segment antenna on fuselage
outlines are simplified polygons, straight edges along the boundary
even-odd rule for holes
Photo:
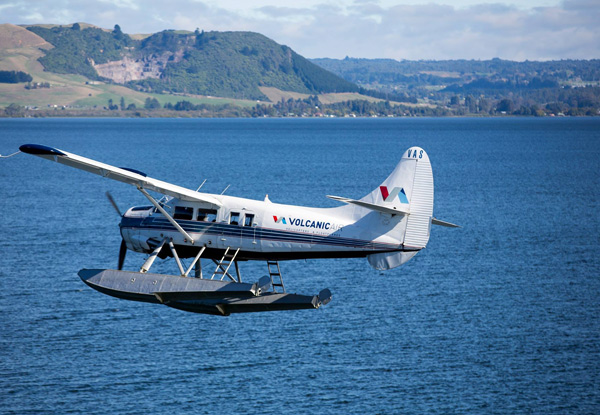
[[[227,187],[221,192],[221,196],[222,195],[227,191],[230,186],[231,185],[227,185]]]
[[[196,190],[197,193],[201,188],[202,188],[205,183],[206,183],[207,179],[205,179],[202,183]]]

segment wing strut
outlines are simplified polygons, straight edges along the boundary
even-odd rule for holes
[[[193,244],[194,244],[194,240],[175,220],[172,216],[168,214],[160,204],[147,192],[141,187],[137,187],[140,192],[162,213],[177,230]],[[183,270],[182,273],[183,275]]]

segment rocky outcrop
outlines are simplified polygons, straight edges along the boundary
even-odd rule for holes
[[[94,67],[100,76],[110,79],[117,83],[122,83],[149,78],[159,78],[166,64],[159,60],[145,59],[136,59],[129,57],[124,57],[123,59],[102,64],[97,64],[91,62]]]

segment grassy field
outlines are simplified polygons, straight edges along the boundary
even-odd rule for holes
[[[329,104],[352,100],[366,100],[370,102],[378,102],[383,100],[355,93],[328,93],[326,94],[318,94],[319,101],[325,104]],[[294,100],[307,98],[311,95],[294,92],[284,91],[271,87],[260,87],[261,92],[267,96],[271,102],[275,103],[280,102],[282,98],[286,101],[293,98]]]
[[[324,104],[333,104],[346,101],[361,100],[365,100],[371,102],[380,102],[384,100],[356,93],[328,93],[317,95],[320,102]],[[286,101],[290,99],[304,99],[309,97],[309,94],[305,94],[293,92],[283,91],[270,87],[260,87],[260,90],[274,103],[280,102],[282,98]],[[435,106],[428,103],[415,103],[397,102],[391,101],[391,105],[401,105],[407,107],[425,107],[434,108]]]

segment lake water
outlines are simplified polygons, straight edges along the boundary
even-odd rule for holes
[[[326,286],[333,292],[333,302],[318,310],[235,315],[225,318],[187,313],[157,305],[118,300],[90,289],[76,276],[80,268],[115,268],[120,240],[118,218],[103,194],[109,189],[122,208],[148,202],[132,187],[24,154],[0,161],[0,414],[289,413],[600,414],[600,119],[490,119],[216,120],[128,120],[96,119],[0,120],[0,153],[9,154],[25,143],[45,144],[111,164],[139,169],[154,177],[195,189],[207,178],[203,191],[219,193],[230,184],[227,194],[284,203],[317,206],[336,206],[325,194],[360,198],[382,183],[408,146],[422,146],[431,158],[435,183],[435,216],[462,225],[460,229],[434,227],[428,247],[404,266],[384,273],[372,269],[364,259],[282,262],[287,291],[313,295]],[[241,265],[246,282],[266,274],[266,263]],[[129,252],[125,268],[139,268],[144,256]],[[173,273],[173,260],[158,264],[156,270]]]

